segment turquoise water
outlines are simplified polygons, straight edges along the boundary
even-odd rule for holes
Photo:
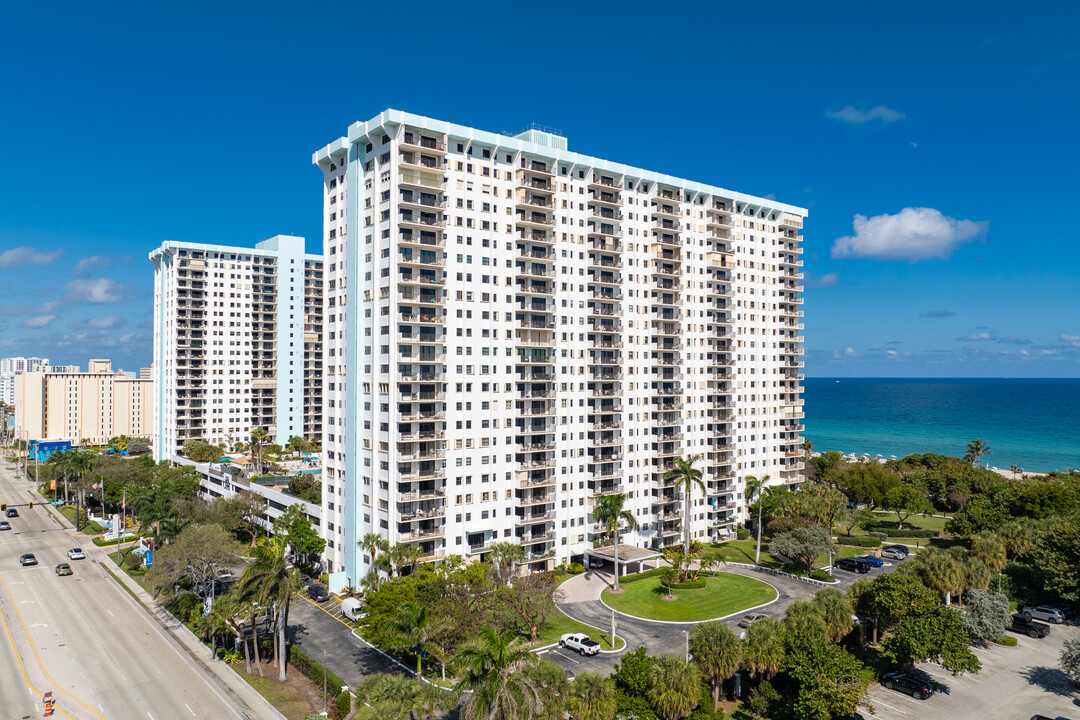
[[[888,456],[930,452],[962,457],[967,442],[978,437],[990,446],[993,453],[983,459],[990,465],[1006,469],[1015,464],[1034,472],[1069,467],[1080,468],[1080,379],[917,379],[811,378],[805,379],[805,437],[812,442],[815,450]]]

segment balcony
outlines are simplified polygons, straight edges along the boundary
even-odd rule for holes
[[[443,139],[431,137],[418,132],[406,131],[403,135],[401,142],[402,147],[411,147],[420,150],[429,151],[437,153],[444,153]]]
[[[618,192],[622,190],[623,184],[612,177],[595,173],[590,176],[588,184],[589,191],[606,192]]]

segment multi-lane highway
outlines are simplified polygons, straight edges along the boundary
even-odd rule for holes
[[[108,573],[87,547],[87,560],[67,560],[67,550],[77,544],[43,506],[26,507],[32,498],[25,479],[15,480],[15,471],[0,459],[0,501],[18,509],[19,517],[7,518],[13,529],[0,532],[0,720],[43,716],[42,694],[51,691],[56,701],[55,716],[91,720],[202,718],[243,718],[248,714],[225,694],[213,678],[195,665],[190,658]],[[75,573],[59,578],[53,569],[59,562],[69,562]],[[26,552],[36,555],[39,565],[22,567],[18,558]]]

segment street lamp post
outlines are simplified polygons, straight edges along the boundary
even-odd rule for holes
[[[690,662],[689,641],[689,630],[681,630],[685,637],[685,658],[686,662]]]

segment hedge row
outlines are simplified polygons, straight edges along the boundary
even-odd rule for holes
[[[891,529],[883,533],[890,537],[913,538],[927,539],[932,538],[936,538],[941,534],[933,530],[901,530]]]
[[[829,583],[834,582],[835,578],[827,572],[823,570],[816,570],[809,576],[813,579]]]
[[[674,590],[684,590],[701,589],[705,588],[707,584],[704,579],[699,579],[699,580],[673,584],[671,587]]]
[[[346,684],[340,677],[327,669],[320,663],[312,659],[295,646],[289,646],[289,658],[294,667],[303,674],[313,683],[318,686],[323,685],[324,671],[328,690],[336,691],[335,699],[329,713],[332,720],[341,720],[350,712],[350,694],[347,690],[343,692],[339,689]]]
[[[840,545],[864,548],[878,548],[881,544],[881,540],[873,537],[857,536],[844,536],[835,538],[835,542]]]
[[[660,573],[662,568],[656,568],[637,573],[628,574],[619,578],[620,584],[632,583],[655,576]]]
[[[1003,636],[994,640],[993,642],[1000,645],[1010,647],[1014,647],[1018,645],[1018,641],[1016,637],[1010,636]]]

